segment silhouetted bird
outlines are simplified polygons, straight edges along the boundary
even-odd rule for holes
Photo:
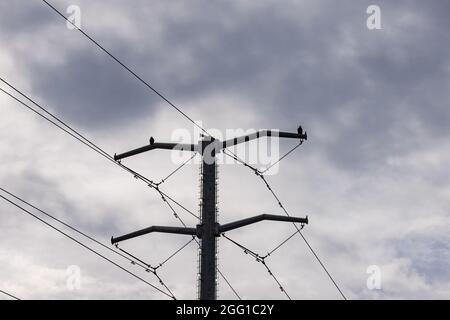
[[[153,137],[151,137],[150,140],[150,144],[153,145],[155,141]]]
[[[303,131],[302,126],[299,126],[297,130],[298,134],[301,135],[303,134]]]

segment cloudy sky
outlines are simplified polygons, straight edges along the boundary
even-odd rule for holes
[[[449,2],[445,0],[421,1],[321,1],[313,0],[285,1],[118,1],[52,0],[53,4],[64,13],[71,4],[81,8],[81,27],[208,130],[272,128],[295,132],[299,124],[308,130],[309,140],[281,164],[278,171],[267,178],[291,214],[311,218],[303,232],[349,299],[450,298],[450,171],[450,113]],[[113,154],[146,144],[150,135],[161,141],[170,141],[176,130],[185,129],[198,139],[195,127],[76,31],[67,29],[65,21],[40,0],[0,0],[0,75]],[[0,92],[0,185],[108,244],[110,237],[153,225],[179,225],[158,194]],[[162,295],[0,199],[0,288],[24,299],[165,299]],[[298,234],[267,261],[292,299],[341,299],[339,294]],[[265,186],[251,171],[237,164],[220,165],[219,195],[220,221],[225,222],[263,213],[283,214]],[[220,240],[219,267],[241,296],[248,299],[286,299],[262,266],[224,239]],[[161,270],[161,276],[178,298],[196,298],[197,248],[192,243]],[[292,224],[265,222],[228,234],[263,255],[293,232]],[[187,237],[155,234],[124,242],[122,246],[154,265],[188,241]],[[190,163],[161,187],[191,210],[198,211],[199,165]],[[154,151],[123,162],[156,181],[176,167],[168,151]],[[381,30],[368,30],[366,8],[374,3],[381,8]],[[67,268],[76,265],[81,272],[81,288],[69,291]],[[381,276],[381,289],[371,291],[367,285],[369,266],[377,266]],[[110,255],[116,261],[158,286],[156,278],[121,259]],[[235,299],[231,289],[220,279],[219,299]],[[280,141],[280,153],[291,149],[296,141]],[[196,225],[195,219],[180,210],[179,214],[190,225]],[[85,242],[107,255],[105,250]],[[12,93],[3,82],[0,87]]]

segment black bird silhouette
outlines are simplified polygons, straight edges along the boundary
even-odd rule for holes
[[[302,126],[299,126],[297,130],[298,134],[301,135],[303,134],[303,131]]]
[[[150,144],[153,145],[155,141],[153,137],[151,137],[150,140]]]

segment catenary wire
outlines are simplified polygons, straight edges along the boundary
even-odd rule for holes
[[[0,190],[19,201],[23,203],[37,211],[54,220],[75,232],[94,242],[99,245],[111,252],[118,255],[132,263],[132,264],[140,267],[147,271],[149,269],[145,267],[149,264],[147,264],[138,258],[133,256],[131,257],[134,259],[131,259],[125,255],[117,251],[112,249],[94,238],[56,217],[28,202],[7,190],[1,187],[0,186]],[[161,285],[165,287],[169,291],[173,297],[173,294],[166,284],[160,277],[159,275],[154,272],[153,273],[158,279]]]
[[[80,230],[65,222],[51,214],[39,208],[27,201],[20,197],[1,187],[0,186],[0,190],[5,193],[26,205],[43,214],[49,218],[61,224],[75,232],[92,241],[101,246],[109,251],[121,256],[121,257],[126,259],[133,264],[135,264],[145,269],[146,269],[147,264],[141,265],[132,259],[116,251],[84,232]]]
[[[49,227],[75,242],[84,248],[88,250],[110,263],[129,274],[132,276],[148,285],[154,289],[172,299],[176,298],[165,292],[154,285],[150,283],[141,277],[128,270],[95,250],[61,230],[44,220],[18,204],[0,194],[0,197],[22,211],[38,220]]]
[[[325,265],[316,252],[312,247],[309,242],[303,234],[297,224],[292,223],[301,237],[319,264],[340,294],[344,300],[348,300],[347,299],[343,292]],[[287,216],[291,216],[288,212],[265,178],[264,174],[263,174],[258,170],[239,158],[235,155],[230,155],[225,152],[223,153],[231,157],[246,167],[250,168],[254,173],[262,179],[265,184],[267,188],[271,193],[277,202],[280,207]]]
[[[76,130],[71,127],[59,118],[50,113],[48,110],[12,85],[2,78],[0,80],[6,84],[15,91],[53,118],[54,120],[43,114],[18,98],[1,88],[0,91],[4,93],[31,111],[71,136],[95,152],[101,155],[114,164],[120,167],[124,170],[132,174],[135,178],[145,182],[150,188],[157,189],[159,193],[164,195],[168,199],[188,213],[198,219],[198,216],[174,199],[158,188],[158,185],[148,178],[124,165],[120,162],[115,161],[110,155]],[[61,125],[54,121],[55,120],[61,123]]]
[[[279,163],[288,156],[292,153],[303,144],[303,140],[299,140],[301,141],[291,149],[285,154],[276,161],[262,171],[260,171],[258,170],[260,174],[264,174],[265,173],[269,170],[274,166]]]

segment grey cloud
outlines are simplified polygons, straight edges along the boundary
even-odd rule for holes
[[[355,193],[364,187],[362,196],[347,197],[344,192],[338,201],[345,210],[355,205],[354,200],[364,202],[372,212],[378,199],[371,193],[378,194],[385,184],[369,179],[355,183],[361,176],[387,176],[398,182],[391,188],[405,188],[405,195],[417,197],[408,192],[409,176],[417,176],[427,187],[428,197],[435,198],[434,188],[445,188],[447,184],[440,165],[417,168],[413,166],[386,168],[389,157],[414,157],[414,151],[424,150],[424,143],[445,147],[449,130],[450,114],[448,110],[450,76],[448,52],[449,34],[448,1],[435,1],[431,4],[415,1],[378,1],[382,9],[383,31],[368,31],[365,26],[365,9],[372,1],[335,1],[262,2],[257,5],[231,1],[216,2],[200,1],[165,4],[136,1],[132,9],[119,1],[111,1],[105,11],[98,11],[99,5],[89,1],[80,2],[86,25],[95,30],[94,37],[182,108],[213,94],[222,97],[244,97],[255,115],[260,115],[254,127],[270,126],[288,129],[296,128],[298,120],[309,131],[310,139],[301,151],[306,164],[326,166],[331,175],[326,182],[340,187],[339,178]],[[131,129],[140,118],[155,116],[169,107],[79,34],[66,30],[62,19],[43,6],[14,3],[13,10],[0,10],[0,35],[17,43],[13,50],[5,44],[30,85],[33,93],[75,127],[107,136],[109,141],[121,139],[121,128]],[[24,191],[31,198],[45,202],[54,197],[60,209],[78,225],[102,237],[128,230],[139,218],[125,225],[118,222],[120,215],[134,217],[139,206],[133,206],[134,212],[93,199],[86,199],[84,204],[73,204],[67,195],[73,190],[35,172],[20,173],[20,178],[29,182]],[[448,265],[445,261],[446,237],[430,232],[429,236],[411,234],[401,239],[388,238],[380,246],[387,259],[408,258],[413,269],[431,283],[448,279]],[[337,262],[336,252],[361,264],[373,244],[352,229],[342,231],[339,239],[362,239],[358,246],[332,241],[333,236],[314,235],[323,238],[321,248]],[[33,50],[19,51],[23,34],[46,40],[50,51],[61,56],[61,63],[34,59]],[[112,10],[134,18],[130,38],[95,23],[96,16],[107,17]],[[333,194],[332,186],[320,199],[322,186],[309,174],[302,183],[311,183],[318,193],[311,193],[319,211]],[[358,282],[342,268],[337,273],[350,283],[347,288],[358,297],[365,297],[364,279]],[[218,106],[201,104],[190,115],[196,120],[206,113],[219,114]],[[297,200],[297,177],[280,181],[290,186],[283,196]],[[396,208],[388,212],[398,213],[408,205],[399,200],[395,201],[384,195]],[[97,208],[92,218],[76,215],[88,205]],[[235,212],[240,204],[223,204],[223,211]],[[436,206],[449,206],[443,195],[435,200]],[[207,126],[219,126],[223,119],[210,118]],[[393,293],[394,297],[410,295],[404,287]],[[351,222],[364,220],[364,211],[356,219],[350,211],[348,218]],[[146,239],[138,248],[145,253],[150,240]],[[70,1],[55,1],[61,9]],[[146,36],[158,28],[158,38]],[[145,222],[163,217],[147,215]],[[130,187],[108,185],[108,190]],[[83,175],[75,165],[73,176]],[[396,254],[391,258],[389,248],[395,246]],[[101,166],[92,165],[92,173]],[[257,294],[257,289],[249,290],[249,294]],[[392,297],[385,292],[379,297]],[[49,36],[49,28],[57,33]],[[126,195],[130,203],[134,197]],[[79,184],[95,183],[91,180]]]

